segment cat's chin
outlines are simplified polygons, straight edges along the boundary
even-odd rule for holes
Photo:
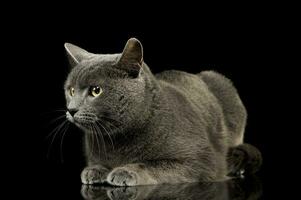
[[[91,128],[87,125],[79,123],[75,121],[75,122],[72,123],[75,124],[78,128],[84,132],[91,132]]]

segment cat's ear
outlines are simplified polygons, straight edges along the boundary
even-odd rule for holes
[[[68,59],[69,63],[72,68],[75,66],[84,59],[91,57],[92,53],[90,53],[83,49],[77,46],[70,43],[65,43],[64,45]]]
[[[137,63],[141,65],[143,61],[143,49],[142,45],[139,40],[136,39],[136,38],[132,38],[128,40],[125,46],[120,59],[119,62],[132,63]]]
[[[132,76],[137,77],[140,71],[143,61],[143,48],[141,43],[140,42],[140,41],[135,38],[132,38],[128,40],[126,44],[119,60],[118,63],[119,68],[120,68],[126,71]]]

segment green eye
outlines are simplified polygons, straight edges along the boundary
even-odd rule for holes
[[[73,87],[70,87],[69,92],[70,96],[74,96],[75,90]]]
[[[91,86],[89,90],[89,94],[94,97],[95,97],[99,96],[102,92],[102,89],[98,86]]]

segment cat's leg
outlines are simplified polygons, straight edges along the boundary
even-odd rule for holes
[[[156,163],[151,165],[139,163],[140,164],[128,164],[121,167],[114,168],[111,172],[109,172],[104,181],[112,185],[121,186],[149,185],[155,184],[166,183],[170,183],[193,182],[198,182],[198,175],[194,174],[194,170],[192,170],[188,167],[182,165],[178,163],[166,162]]]
[[[102,179],[102,178],[106,173],[107,175],[108,169],[104,167],[101,165],[91,165],[93,166],[89,166],[85,168],[84,168],[81,174],[81,180],[83,184],[92,184],[101,183]]]

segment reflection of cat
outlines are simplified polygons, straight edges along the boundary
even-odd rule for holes
[[[103,200],[107,199],[114,200],[122,200],[126,199],[137,200],[142,200],[146,199],[151,200],[171,199],[184,200],[256,200],[260,198],[262,194],[262,186],[259,180],[255,177],[250,176],[246,179],[235,179],[229,180],[225,182],[203,183],[188,183],[171,185],[167,184],[147,186],[127,187],[92,186],[84,185],[83,184],[81,192],[84,199],[89,200]]]
[[[243,170],[247,172],[256,172],[261,162],[260,152],[254,147],[243,143],[243,136],[247,116],[246,111],[237,93],[230,80],[213,71],[206,71],[195,75],[179,71],[172,70],[153,75],[148,67],[143,61],[142,44],[136,39],[130,39],[127,43],[122,54],[93,54],[71,44],[65,44],[67,53],[72,69],[65,84],[65,89],[67,105],[67,119],[76,125],[85,132],[85,149],[88,166],[83,170],[81,177],[83,183],[90,184],[105,182],[114,185],[140,185],[164,183],[170,183],[223,180],[228,175],[234,175]]]

